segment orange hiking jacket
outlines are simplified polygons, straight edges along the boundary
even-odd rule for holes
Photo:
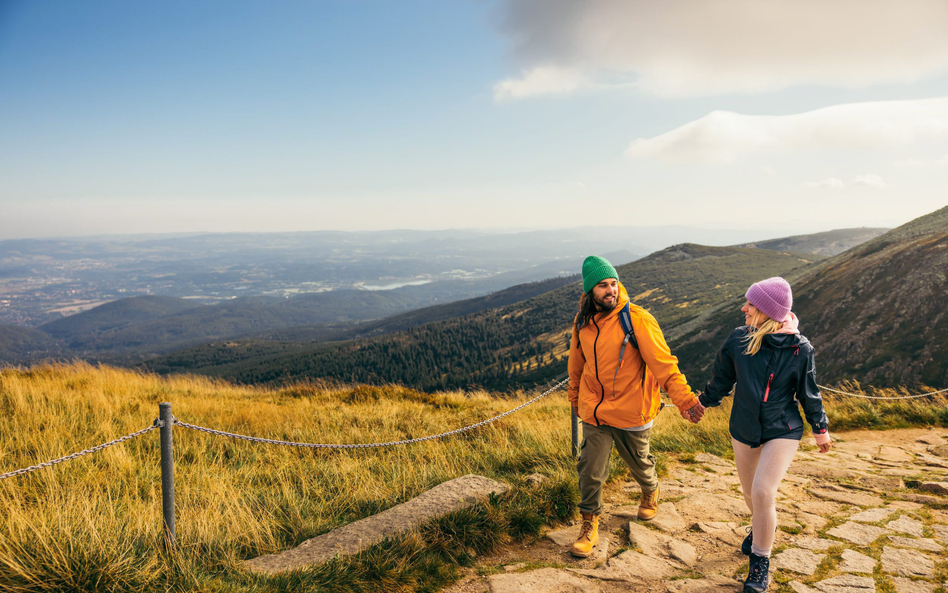
[[[661,401],[659,387],[664,388],[678,409],[689,409],[699,401],[678,368],[678,359],[672,355],[655,317],[640,307],[630,303],[630,315],[639,350],[627,344],[622,365],[616,373],[621,345],[625,336],[619,318],[619,312],[630,300],[627,292],[620,281],[618,303],[612,311],[606,314],[597,314],[578,333],[574,324],[568,361],[569,379],[568,397],[571,404],[577,406],[580,418],[588,424],[625,428],[641,426],[653,420],[659,414]]]

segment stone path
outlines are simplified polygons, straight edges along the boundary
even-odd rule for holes
[[[880,433],[864,431],[838,434],[833,452],[822,456],[811,450],[799,452],[778,494],[779,528],[771,565],[773,572],[769,591],[779,593],[930,593],[948,589],[948,430],[907,429]],[[692,462],[671,462],[668,476],[662,479],[663,498],[657,519],[647,524],[635,519],[639,488],[634,484],[607,484],[600,534],[605,541],[589,559],[574,559],[568,553],[580,524],[550,530],[543,539],[531,544],[517,544],[479,562],[462,580],[444,591],[448,593],[533,593],[638,591],[652,593],[739,593],[748,564],[739,547],[750,519],[733,463],[712,455],[697,454]]]

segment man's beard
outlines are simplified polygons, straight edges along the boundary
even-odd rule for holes
[[[613,296],[611,303],[606,303],[602,300],[593,297],[593,300],[600,312],[608,312],[614,309],[617,303],[617,297]],[[605,296],[610,296],[609,294]]]

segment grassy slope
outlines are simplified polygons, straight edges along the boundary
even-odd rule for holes
[[[509,385],[512,377],[526,386],[563,371],[563,347],[577,304],[581,286],[575,283],[519,303],[425,325],[391,335],[354,342],[303,349],[296,346],[263,343],[221,344],[177,352],[151,363],[151,368],[163,371],[194,371],[250,383],[279,381],[304,377],[323,377],[373,383],[397,382],[428,390],[481,384],[496,390]],[[811,263],[802,255],[748,248],[714,247],[686,244],[675,246],[618,268],[619,274],[635,302],[649,309],[665,328],[688,320],[710,309],[716,303],[742,293],[750,282]]]
[[[161,499],[158,438],[156,431],[96,454],[0,482],[0,590],[15,592],[92,591],[247,591],[265,593],[285,591],[429,591],[457,577],[457,567],[513,538],[531,540],[542,526],[576,516],[575,466],[569,452],[568,408],[562,391],[489,426],[454,437],[397,448],[353,450],[305,450],[250,444],[178,428],[175,432],[176,505],[179,552],[173,559],[161,553]],[[76,365],[0,371],[0,404],[11,413],[0,416],[0,472],[24,467],[127,434],[151,424],[160,401],[172,401],[175,415],[186,422],[252,435],[309,442],[374,442],[438,433],[491,417],[524,401],[525,397],[495,398],[483,393],[425,393],[394,387],[325,388],[309,383],[277,389],[239,387],[203,378],[180,376],[166,379],[115,369]],[[252,575],[241,570],[241,560],[291,547],[310,537],[398,504],[441,482],[472,472],[511,483],[511,494],[428,525],[418,533],[381,544],[355,557],[277,577]],[[670,410],[663,411],[652,432],[652,446],[663,469],[674,455],[705,451],[728,456],[727,404],[693,427]],[[945,400],[902,402],[888,406],[850,399],[827,402],[832,426],[946,425],[948,418]],[[546,487],[527,487],[524,477],[536,470],[552,478]],[[625,477],[624,467],[613,455],[610,481]]]
[[[742,246],[783,251],[790,251],[817,254],[829,257],[843,252],[851,248],[874,238],[890,230],[885,228],[864,228],[840,229],[806,235],[801,235],[746,244]]]
[[[0,362],[9,362],[16,361],[31,357],[36,352],[46,352],[57,347],[56,341],[45,333],[35,329],[20,326],[8,325],[0,325]]]
[[[866,384],[889,386],[902,384],[948,386],[948,317],[944,313],[948,264],[948,208],[944,208],[900,227],[790,277],[795,297],[794,309],[801,319],[801,330],[816,346],[818,373],[821,382],[830,384],[847,379],[857,379]],[[732,330],[744,321],[738,309],[743,302],[737,298],[669,343],[681,360],[684,373],[702,378],[698,385],[704,385],[718,347]]]

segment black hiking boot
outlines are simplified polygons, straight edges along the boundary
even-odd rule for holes
[[[743,593],[764,593],[768,587],[769,571],[769,557],[764,557],[751,553],[749,563],[749,573],[743,587]]]
[[[746,529],[747,535],[742,542],[741,549],[742,553],[746,556],[750,556],[752,552],[753,534],[751,526]]]

